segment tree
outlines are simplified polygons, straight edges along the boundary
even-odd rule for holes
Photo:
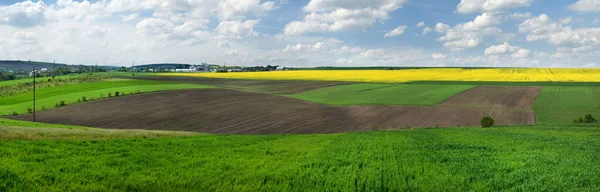
[[[480,125],[485,128],[488,127],[492,127],[494,125],[494,121],[492,117],[488,116],[484,116],[484,118],[483,116],[480,122]]]

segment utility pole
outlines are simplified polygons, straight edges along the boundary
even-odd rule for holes
[[[36,122],[36,113],[35,115],[36,107],[36,80],[35,82],[36,74],[36,70],[34,66],[33,69],[33,122]]]
[[[133,61],[132,66],[133,73],[132,76],[135,76],[135,61]]]

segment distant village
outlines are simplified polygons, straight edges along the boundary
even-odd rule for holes
[[[229,72],[247,72],[270,71],[276,71],[291,70],[293,69],[281,66],[273,66],[269,65],[265,66],[252,66],[250,67],[234,66],[218,65],[203,63],[198,65],[194,64],[191,65],[187,64],[153,64],[137,66],[132,67],[134,71],[141,72],[175,72],[181,73],[204,72],[214,72],[218,73]]]

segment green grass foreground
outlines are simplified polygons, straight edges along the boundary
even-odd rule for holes
[[[454,85],[416,84],[381,84],[364,83],[357,84],[334,86],[306,92],[294,95],[294,97],[305,100],[332,105],[435,105],[447,98],[459,93],[475,87],[475,85]]]
[[[84,141],[64,140],[0,140],[0,191],[223,191],[432,191],[600,191],[600,127],[523,126],[525,127],[422,129],[320,135],[207,135],[186,137],[148,139],[129,139]]]

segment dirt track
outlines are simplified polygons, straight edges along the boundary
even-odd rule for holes
[[[138,129],[195,131],[209,133],[268,134],[291,133],[334,133],[350,131],[371,130],[375,127],[379,129],[392,129],[412,127],[419,127],[478,126],[480,118],[485,115],[491,115],[496,121],[496,125],[535,124],[535,116],[532,110],[528,109],[517,110],[513,109],[470,108],[458,107],[412,107],[390,106],[364,106],[336,107],[318,104],[287,97],[222,89],[200,89],[198,90],[184,90],[133,95],[119,98],[93,101],[49,110],[38,113],[37,119],[41,122],[80,125],[86,126],[123,129],[132,128]],[[27,120],[31,119],[31,114],[13,117],[15,119]]]
[[[441,106],[456,106],[479,107],[491,107],[514,108],[531,108],[536,98],[542,89],[542,87],[534,86],[478,86],[474,88],[453,96],[438,105]]]
[[[311,90],[340,85],[351,84],[351,82],[338,82],[316,81],[295,81],[273,80],[269,81],[261,80],[239,79],[210,78],[198,77],[189,77],[167,76],[140,76],[136,77],[126,77],[129,78],[144,80],[167,81],[181,83],[209,85],[222,88],[229,88],[253,92],[277,94],[293,94],[300,93]]]

